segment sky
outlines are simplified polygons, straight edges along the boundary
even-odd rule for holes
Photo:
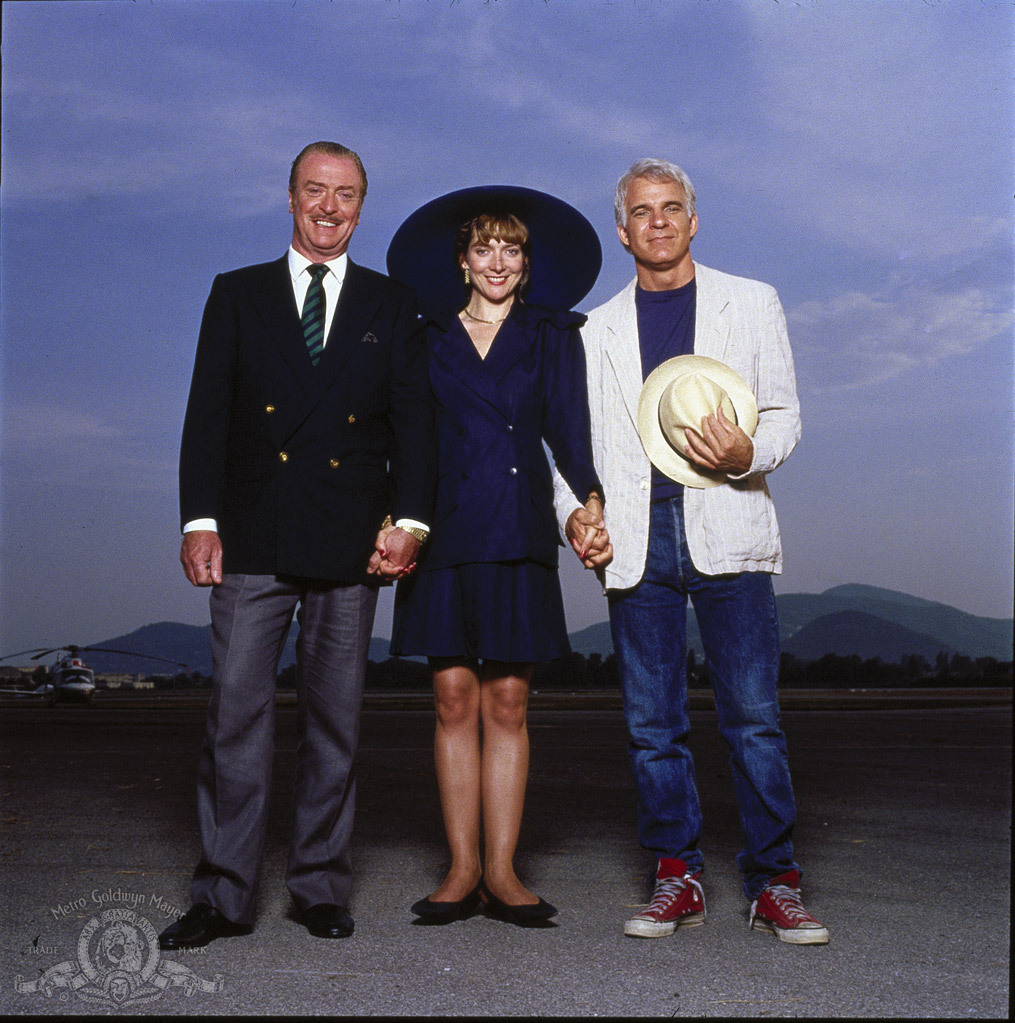
[[[282,255],[292,235],[286,192],[289,163],[306,142],[330,138],[357,150],[367,169],[370,190],[349,255],[382,271],[388,240],[407,214],[438,194],[475,184],[508,183],[550,191],[578,208],[596,228],[604,248],[603,270],[582,310],[606,301],[633,277],[633,264],[616,239],[611,197],[617,178],[640,156],[669,158],[686,169],[698,193],[697,261],[775,285],[786,309],[802,408],[803,440],[770,480],[786,552],[777,592],[817,592],[845,582],[884,586],[995,618],[1012,616],[1013,504],[1013,54],[1015,5],[991,0],[750,0],[269,0],[4,2],[2,6],[0,481],[0,655],[42,645],[98,642],[156,621],[208,623],[207,591],[191,589],[178,564],[177,455],[201,311],[215,273]],[[606,604],[593,577],[562,551],[562,577],[570,629],[606,620]],[[388,635],[391,591],[382,595],[374,634]]]

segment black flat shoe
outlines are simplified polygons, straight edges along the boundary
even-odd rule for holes
[[[354,921],[345,907],[332,904],[319,904],[308,909],[300,915],[300,920],[312,936],[321,938],[336,939],[351,936],[354,930]]]
[[[427,897],[416,902],[411,908],[411,912],[417,916],[416,924],[435,925],[449,924],[458,920],[463,920],[474,914],[480,905],[480,886],[479,885],[459,901],[432,901]]]
[[[236,924],[226,918],[208,904],[197,903],[175,923],[166,928],[159,936],[159,947],[164,950],[172,950],[202,947],[207,945],[218,938],[245,935],[252,932],[252,926]]]
[[[557,926],[549,919],[557,914],[557,908],[540,898],[537,904],[525,904],[513,905],[505,903],[492,894],[485,885],[481,885],[479,890],[487,916],[522,927],[537,928]]]

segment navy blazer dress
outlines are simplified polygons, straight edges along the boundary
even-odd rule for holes
[[[578,330],[586,317],[516,302],[499,330],[485,359],[481,358],[455,311],[429,321],[425,328],[438,438],[438,483],[430,539],[421,552],[418,572],[398,584],[391,652],[534,662],[569,652],[556,567],[561,541],[554,512],[552,477],[543,442],[548,446],[558,469],[581,501],[593,490],[604,494],[592,458],[584,350]]]

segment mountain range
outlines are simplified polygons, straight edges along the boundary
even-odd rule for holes
[[[842,656],[855,654],[864,659],[877,657],[886,662],[896,662],[907,654],[921,655],[932,664],[940,652],[1008,661],[1012,659],[1013,620],[979,617],[942,604],[892,590],[856,584],[838,585],[819,594],[796,593],[777,596],[782,649],[803,660],[815,660],[830,653]],[[127,634],[92,644],[180,662],[203,674],[210,674],[209,626],[194,626],[171,622],[151,624]],[[154,660],[93,651],[88,654],[88,663],[99,672],[174,673],[173,665]],[[613,651],[609,625],[604,621],[571,634],[572,649],[586,656],[595,652],[605,657]],[[688,646],[701,656],[702,644],[693,610],[688,609]],[[388,639],[376,636],[371,640],[369,658],[380,663],[388,658]],[[285,667],[295,661],[295,627],[287,642],[280,665]]]
[[[827,654],[858,655],[864,659],[879,657],[886,662],[897,662],[903,655],[918,654],[932,663],[940,652],[1008,661],[1013,657],[1013,620],[976,616],[952,607],[897,591],[858,584],[845,584],[817,594],[799,593],[776,596],[782,650],[804,660],[815,660]],[[608,623],[599,623],[571,635],[572,648],[586,655],[596,651],[605,656],[613,650]],[[689,606],[687,628],[688,647],[701,656],[702,643],[694,611]]]

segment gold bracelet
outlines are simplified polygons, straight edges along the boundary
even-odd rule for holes
[[[429,535],[429,531],[418,527],[397,527],[408,533],[412,536],[422,545],[427,541]],[[382,524],[381,529],[395,528],[390,514],[388,514]]]

